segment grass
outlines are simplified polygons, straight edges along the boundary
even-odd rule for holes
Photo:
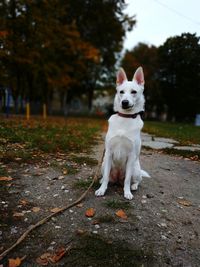
[[[180,142],[181,145],[200,144],[200,127],[195,126],[191,124],[181,123],[160,122],[152,121],[145,121],[143,131],[153,135],[161,137],[172,138]]]
[[[107,207],[114,209],[123,209],[128,210],[131,206],[130,207],[130,202],[124,201],[125,200],[121,201],[116,199],[110,199],[112,200],[108,200],[103,204]]]
[[[146,121],[144,125],[143,131],[158,137],[172,138],[179,142],[179,145],[183,145],[200,144],[200,127],[195,126],[191,124],[181,123],[160,122],[150,121]],[[189,158],[193,160],[197,160],[197,162],[200,158],[200,151],[178,150],[179,149],[170,148],[166,148],[161,150],[167,154],[175,155],[184,157]]]
[[[87,189],[91,183],[93,178],[89,177],[91,178],[86,179],[82,179],[75,181],[74,186],[74,188],[81,189]],[[99,181],[95,181],[94,185],[93,183],[93,188],[96,189],[99,187]]]
[[[85,164],[89,166],[93,166],[97,165],[98,161],[95,159],[90,157],[80,156],[72,156],[71,159],[73,162],[80,164]]]
[[[101,120],[81,118],[67,118],[69,119],[54,117],[50,117],[45,121],[40,118],[34,118],[29,121],[15,117],[12,119],[2,119],[0,123],[0,145],[2,153],[1,157],[10,161],[15,158],[21,158],[26,161],[35,153],[37,153],[37,159],[40,153],[54,153],[58,152],[67,153],[89,153],[92,145],[94,145],[97,141],[97,135],[103,124]]]

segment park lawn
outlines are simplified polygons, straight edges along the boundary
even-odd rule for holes
[[[177,140],[181,145],[200,144],[200,127],[194,126],[193,124],[181,123],[162,122],[154,121],[145,121],[143,131],[156,136],[161,137],[171,138]]]
[[[97,142],[98,134],[103,126],[103,121],[98,119],[76,118],[72,118],[50,117],[45,120],[38,117],[32,118],[28,121],[23,118],[13,117],[8,119],[1,119],[0,126],[0,145],[1,159],[8,162],[20,158],[28,161],[38,157],[39,155],[43,155],[49,153],[89,153],[92,146]]]

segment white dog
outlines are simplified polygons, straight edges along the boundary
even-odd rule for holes
[[[102,173],[101,186],[95,193],[96,196],[104,196],[109,181],[113,182],[120,181],[124,183],[124,198],[131,200],[133,197],[131,190],[137,190],[138,186],[142,179],[142,177],[150,177],[148,173],[140,169],[140,165],[139,158],[141,146],[141,130],[143,126],[143,122],[141,118],[141,115],[144,110],[144,97],[143,93],[144,89],[144,76],[142,67],[139,67],[134,74],[132,81],[128,81],[125,73],[123,69],[120,69],[117,75],[117,91],[114,102],[114,110],[118,113],[111,116],[109,120],[109,124],[108,131],[106,135],[105,146],[105,153],[102,165]]]

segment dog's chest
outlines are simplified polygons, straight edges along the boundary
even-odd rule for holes
[[[118,136],[121,137],[125,137],[132,141],[134,141],[140,138],[140,133],[143,126],[143,122],[139,116],[138,117],[134,119],[130,118],[124,118],[120,117],[116,114],[112,116],[111,116],[109,120],[109,125],[107,134],[106,138],[108,142],[111,138]]]

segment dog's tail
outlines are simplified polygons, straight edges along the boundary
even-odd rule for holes
[[[141,171],[141,176],[147,178],[151,178],[151,177],[146,171],[142,170]]]

